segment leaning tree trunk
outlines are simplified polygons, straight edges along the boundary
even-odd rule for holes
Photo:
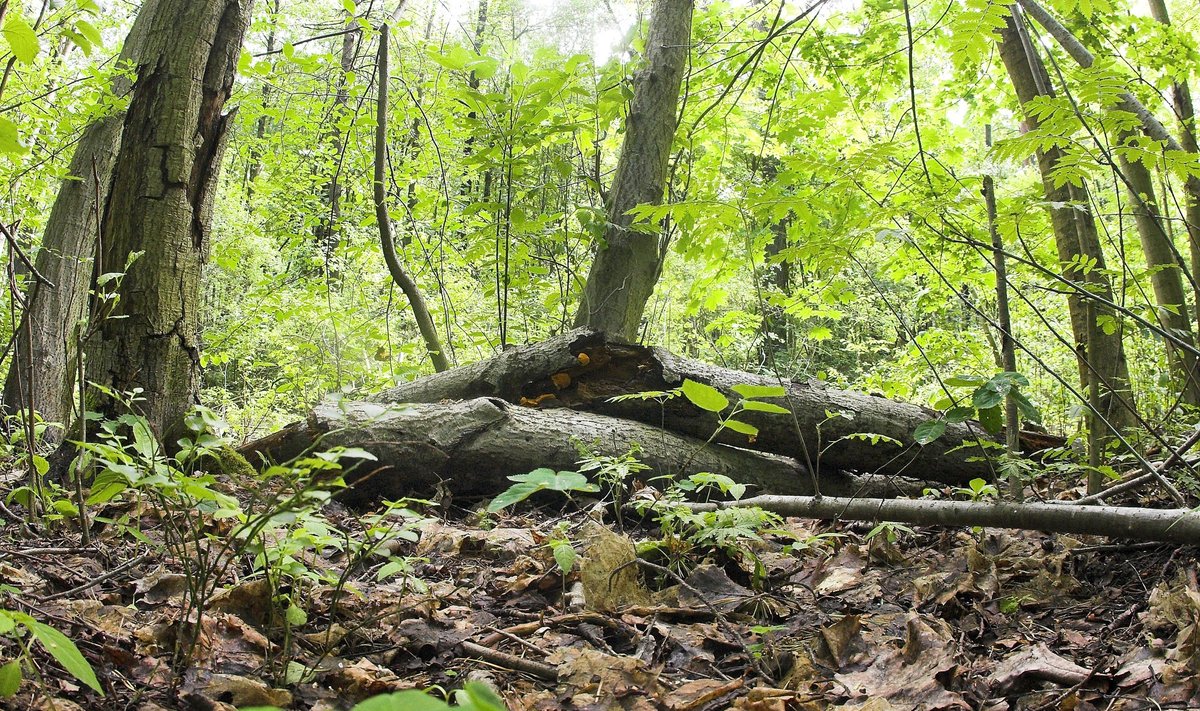
[[[1085,391],[1099,389],[1098,414],[1118,430],[1136,425],[1127,362],[1119,328],[1111,335],[1097,326],[1097,317],[1115,318],[1112,310],[1096,301],[1090,303],[1078,293],[1067,296],[1080,379]],[[1059,259],[1064,266],[1066,278],[1086,286],[1107,301],[1112,302],[1112,288],[1105,274],[1104,256],[1090,208],[1086,188],[1057,183],[1054,174],[1063,157],[1061,149],[1050,148],[1037,154],[1046,201],[1051,205],[1051,220]],[[1021,105],[1025,106],[1038,97],[1053,95],[1048,73],[1031,42],[1025,42],[1019,14],[1015,10],[1006,19],[1004,27],[999,30],[999,50]],[[1072,266],[1082,262],[1095,265],[1086,274]],[[1034,114],[1027,113],[1026,122],[1035,127],[1040,123]]]
[[[107,201],[114,164],[121,145],[123,115],[117,114],[99,119],[84,130],[69,168],[70,179],[63,182],[50,213],[34,267],[55,287],[34,283],[29,292],[26,307],[14,336],[15,356],[4,386],[3,401],[10,412],[33,407],[45,421],[67,425],[73,411],[77,353],[76,344],[77,327],[87,312],[98,234],[97,218]],[[133,25],[118,60],[121,65],[140,63],[148,28],[158,0],[147,0]],[[129,94],[133,84],[123,75],[118,75],[111,86],[114,96],[123,97]],[[47,429],[46,439],[57,442],[62,432]]]
[[[689,54],[693,6],[692,0],[654,0],[646,46],[646,64],[637,77],[626,124],[626,131],[607,208],[608,228],[587,277],[575,323],[605,331],[615,337],[636,341],[645,309],[660,275],[664,254],[657,231],[635,225],[629,211],[640,205],[660,205],[665,191],[670,153],[676,129],[680,90]]]
[[[211,215],[230,118],[221,111],[231,91],[243,36],[249,23],[251,0],[162,0],[145,8],[148,37],[137,72],[103,220],[104,243],[98,273],[121,271],[134,253],[140,252],[121,281],[115,316],[104,321],[97,337],[87,344],[89,379],[119,394],[141,389],[141,401],[135,405],[159,435],[170,442],[186,411],[195,404],[199,383],[199,313],[201,268],[209,253]],[[98,408],[113,412],[120,407],[107,396],[96,395]]]
[[[340,57],[340,70],[335,81],[335,93],[327,124],[330,128],[323,139],[329,150],[331,165],[321,167],[328,172],[327,182],[322,188],[325,212],[314,231],[317,245],[325,259],[327,271],[332,271],[330,264],[340,242],[342,187],[341,176],[343,168],[343,134],[340,127],[348,112],[349,90],[347,84],[347,78],[354,68],[362,33],[358,28],[353,14],[347,12]]]

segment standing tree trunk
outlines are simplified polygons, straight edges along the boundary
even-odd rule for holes
[[[102,222],[104,241],[97,273],[121,270],[134,252],[142,252],[122,279],[114,318],[105,319],[95,339],[87,344],[87,378],[119,394],[141,388],[141,401],[135,405],[159,436],[170,442],[187,410],[195,404],[200,380],[199,349],[200,270],[208,255],[210,219],[231,115],[221,113],[231,91],[242,41],[249,23],[251,0],[163,0],[143,7],[139,21],[147,24],[146,44],[139,63]],[[98,396],[100,410],[114,412],[120,405],[107,396]]]
[[[36,283],[29,290],[26,307],[14,338],[16,354],[4,385],[3,401],[10,412],[28,408],[30,404],[45,420],[67,426],[74,404],[73,390],[76,372],[76,331],[86,314],[99,232],[97,219],[108,199],[114,164],[122,144],[123,115],[117,114],[100,119],[85,128],[68,169],[72,178],[63,182],[50,213],[34,267],[56,286],[52,288]],[[122,65],[140,65],[148,28],[158,0],[146,0],[127,38],[118,62]],[[113,95],[124,98],[132,88],[132,81],[119,74],[112,83]],[[54,428],[45,432],[48,441],[60,441],[63,432]]]
[[[665,253],[660,236],[634,224],[628,212],[639,205],[659,205],[663,198],[671,149],[678,122],[677,115],[681,85],[689,55],[693,0],[654,0],[646,46],[646,64],[637,78],[626,124],[626,132],[607,209],[608,227],[584,286],[575,323],[604,331],[613,337],[636,341],[642,317],[660,274]]]
[[[1194,304],[1197,329],[1200,330],[1200,192],[1196,188],[1199,181],[1193,178],[1187,181],[1185,185],[1186,202],[1184,216],[1188,233]],[[1180,126],[1180,144],[1183,149],[1193,154],[1200,154],[1200,144],[1198,146],[1194,106],[1189,85],[1186,81],[1179,81],[1172,86],[1172,95],[1175,113]],[[1165,0],[1149,0],[1151,14],[1156,21],[1169,27],[1171,22]]]
[[[1119,328],[1109,334],[1097,324],[1097,317],[1116,318],[1109,308],[1081,297],[1076,293],[1067,297],[1081,383],[1085,392],[1098,392],[1098,414],[1119,430],[1132,426],[1136,420],[1129,383],[1128,366]],[[1038,162],[1047,202],[1051,204],[1051,219],[1058,254],[1067,278],[1081,284],[1111,302],[1113,290],[1105,274],[1104,256],[1091,212],[1086,188],[1069,184],[1057,185],[1053,174],[1064,155],[1059,148],[1051,148],[1038,153]],[[1039,96],[1053,96],[1048,73],[1032,44],[1023,37],[1022,20],[1015,10],[1008,16],[1004,27],[999,30],[999,50],[1021,105],[1025,106]],[[1026,122],[1035,127],[1040,123],[1034,114],[1027,113]],[[1095,266],[1084,274],[1077,266],[1081,261]],[[1095,433],[1100,428],[1094,420],[1091,427]]]
[[[353,71],[362,32],[356,26],[353,14],[346,12],[346,30],[342,37],[342,44],[339,67],[340,71],[335,81],[336,90],[329,118],[330,129],[325,138],[331,153],[333,163],[328,168],[329,176],[322,190],[325,201],[325,212],[315,230],[317,244],[326,260],[326,269],[340,242],[340,233],[342,184],[340,178],[343,160],[341,121],[346,114],[349,95],[346,78]]]
[[[1176,250],[1166,230],[1157,202],[1152,174],[1146,166],[1137,160],[1131,161],[1119,154],[1120,169],[1131,195],[1133,212],[1147,266],[1152,270],[1150,279],[1155,299],[1156,312],[1160,326],[1191,346],[1195,343],[1191,320],[1187,308],[1182,276]],[[1194,405],[1200,403],[1200,376],[1197,372],[1197,360],[1194,354],[1167,339],[1166,344],[1170,365],[1178,382],[1183,402]]]

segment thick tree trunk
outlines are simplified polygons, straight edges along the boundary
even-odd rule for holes
[[[587,277],[575,322],[577,326],[588,326],[632,342],[637,339],[642,317],[660,275],[665,250],[656,231],[637,226],[628,212],[639,205],[659,205],[662,201],[666,185],[669,158],[676,129],[680,90],[689,54],[693,6],[692,0],[654,0],[646,46],[646,64],[637,77],[626,123],[626,131],[607,208],[608,228]]]
[[[141,389],[138,408],[163,440],[171,442],[187,410],[195,404],[199,382],[199,292],[201,268],[208,255],[210,220],[230,116],[220,113],[231,91],[243,36],[249,23],[251,0],[160,0],[148,10],[146,46],[138,66],[103,221],[104,243],[98,273],[122,270],[133,252],[141,252],[122,280],[114,318],[105,320],[96,338],[87,345],[89,379],[120,394]],[[101,410],[117,411],[118,403],[98,394]]]
[[[1112,310],[1096,302],[1090,304],[1077,293],[1067,296],[1081,384],[1085,393],[1098,385],[1099,394],[1098,413],[1117,429],[1125,429],[1137,423],[1129,383],[1128,367],[1119,327],[1111,335],[1097,325],[1097,318],[1116,320]],[[1111,286],[1105,274],[1105,260],[1091,212],[1086,188],[1056,183],[1054,173],[1063,156],[1058,148],[1041,151],[1037,156],[1047,202],[1051,204],[1051,220],[1059,258],[1064,266],[1064,277],[1085,285],[1108,301],[1112,300]],[[1053,95],[1048,73],[1031,43],[1023,41],[1019,16],[1015,12],[1007,17],[1005,26],[999,30],[999,52],[1023,107],[1040,95]],[[1095,265],[1085,274],[1076,267],[1081,261]],[[1036,127],[1038,119],[1030,113],[1026,122]]]
[[[1167,232],[1157,202],[1152,174],[1146,166],[1138,161],[1130,161],[1120,154],[1120,169],[1125,178],[1131,197],[1133,213],[1147,265],[1152,271],[1150,279],[1155,299],[1156,313],[1160,326],[1191,345],[1196,344],[1188,310],[1177,252]],[[1166,339],[1168,357],[1184,402],[1194,405],[1200,402],[1200,375],[1197,371],[1197,360],[1194,354]]]
[[[706,441],[718,428],[717,417],[694,407],[683,398],[609,401],[614,396],[643,392],[672,390],[688,379],[714,386],[736,403],[735,385],[779,385],[772,378],[716,367],[653,348],[609,342],[599,332],[576,330],[541,343],[515,348],[488,360],[436,374],[383,391],[371,400],[378,403],[435,403],[445,400],[490,397],[529,406],[583,409],[639,421]],[[987,461],[970,461],[985,455],[970,443],[987,436],[975,424],[949,425],[944,436],[923,447],[915,443],[911,433],[918,424],[937,418],[937,413],[918,406],[832,388],[813,382],[785,382],[787,396],[768,400],[793,412],[789,415],[748,412],[737,416],[760,429],[754,440],[730,430],[722,431],[715,440],[726,445],[786,455],[816,468],[821,475],[838,470],[906,476],[961,485],[976,477],[991,478]],[[1027,433],[1022,443],[1028,448],[1037,448],[1036,434]],[[897,443],[869,435],[881,435]],[[846,414],[829,417],[828,412]]]
[[[443,484],[457,495],[494,495],[512,484],[505,477],[545,467],[557,470],[576,470],[583,446],[604,455],[617,456],[637,447],[639,459],[652,468],[642,477],[646,480],[659,476],[685,476],[701,472],[720,474],[766,491],[813,494],[812,478],[798,462],[791,458],[711,444],[648,425],[565,408],[541,410],[515,405],[496,398],[478,398],[445,404],[383,405],[367,402],[332,402],[316,407],[307,420],[241,449],[251,459],[286,460],[317,444],[321,449],[343,446],[365,449],[378,459],[358,466],[347,478],[354,484],[348,498],[355,501],[404,496]],[[822,488],[841,496],[918,493],[924,482],[902,482],[881,477],[872,478],[836,473],[822,478]]]
[[[123,115],[114,115],[100,119],[86,128],[77,146],[69,170],[72,179],[64,180],[50,213],[35,264],[36,270],[54,284],[54,288],[35,283],[30,289],[26,307],[14,338],[16,352],[4,386],[4,404],[10,412],[28,408],[30,404],[47,421],[68,425],[73,409],[77,357],[76,340],[80,322],[86,317],[99,231],[97,219],[108,199],[113,168],[121,143]],[[151,18],[158,0],[146,0],[127,38],[118,62],[122,64],[139,64]],[[113,80],[112,93],[120,98],[129,94],[133,83],[122,74]],[[48,430],[45,437],[52,442],[61,439],[62,430]]]

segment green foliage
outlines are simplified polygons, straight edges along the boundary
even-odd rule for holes
[[[600,490],[597,485],[588,482],[586,477],[579,472],[565,471],[556,472],[546,468],[539,468],[527,474],[513,475],[507,478],[517,483],[493,499],[487,509],[489,513],[494,513],[520,502],[541,491],[555,491],[569,495],[572,492],[595,492]]]
[[[37,620],[28,614],[12,610],[0,609],[0,637],[8,638],[17,644],[24,654],[0,667],[0,698],[10,698],[17,692],[23,676],[22,665],[32,666],[33,661],[29,654],[29,648],[24,638],[25,633],[35,640],[74,678],[104,696],[104,692],[93,669],[72,640],[60,631]]]

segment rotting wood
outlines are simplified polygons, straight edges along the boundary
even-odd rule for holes
[[[378,459],[362,463],[346,477],[355,484],[345,497],[351,501],[396,498],[444,484],[452,493],[462,495],[493,495],[511,485],[506,477],[543,467],[574,471],[580,458],[579,444],[605,455],[620,455],[637,445],[640,459],[650,467],[643,480],[663,475],[687,475],[703,472],[721,474],[766,492],[812,494],[811,478],[797,461],[785,456],[719,445],[640,423],[588,412],[521,407],[497,398],[478,398],[441,404],[388,405],[368,402],[328,402],[314,409],[308,419],[240,449],[250,460],[285,461],[315,446],[324,449],[339,446],[363,448]],[[832,471],[822,478],[822,490],[839,496],[916,494],[926,483],[891,477],[865,477]]]
[[[491,359],[396,386],[372,398],[372,402],[433,402],[479,397],[492,397],[539,408],[570,407],[638,421],[705,440],[717,430],[717,418],[678,397],[663,402],[648,400],[609,401],[616,395],[676,388],[687,378],[713,386],[736,402],[735,384],[780,385],[774,378],[712,366],[659,349],[613,342],[593,330],[580,329],[531,345],[511,349]],[[786,397],[765,400],[789,409],[794,416],[747,412],[737,417],[760,429],[754,440],[727,429],[716,436],[717,443],[785,455],[816,468],[822,479],[833,470],[908,476],[960,486],[977,477],[993,478],[984,450],[969,444],[980,438],[992,440],[976,423],[950,424],[941,438],[924,446],[916,444],[911,434],[918,424],[939,417],[937,412],[919,406],[808,382],[784,382]],[[1036,433],[1022,433],[1022,444],[1027,451],[1056,443],[1055,439]],[[902,444],[862,437],[866,433],[882,435]],[[850,417],[828,417],[828,412],[844,413]]]

